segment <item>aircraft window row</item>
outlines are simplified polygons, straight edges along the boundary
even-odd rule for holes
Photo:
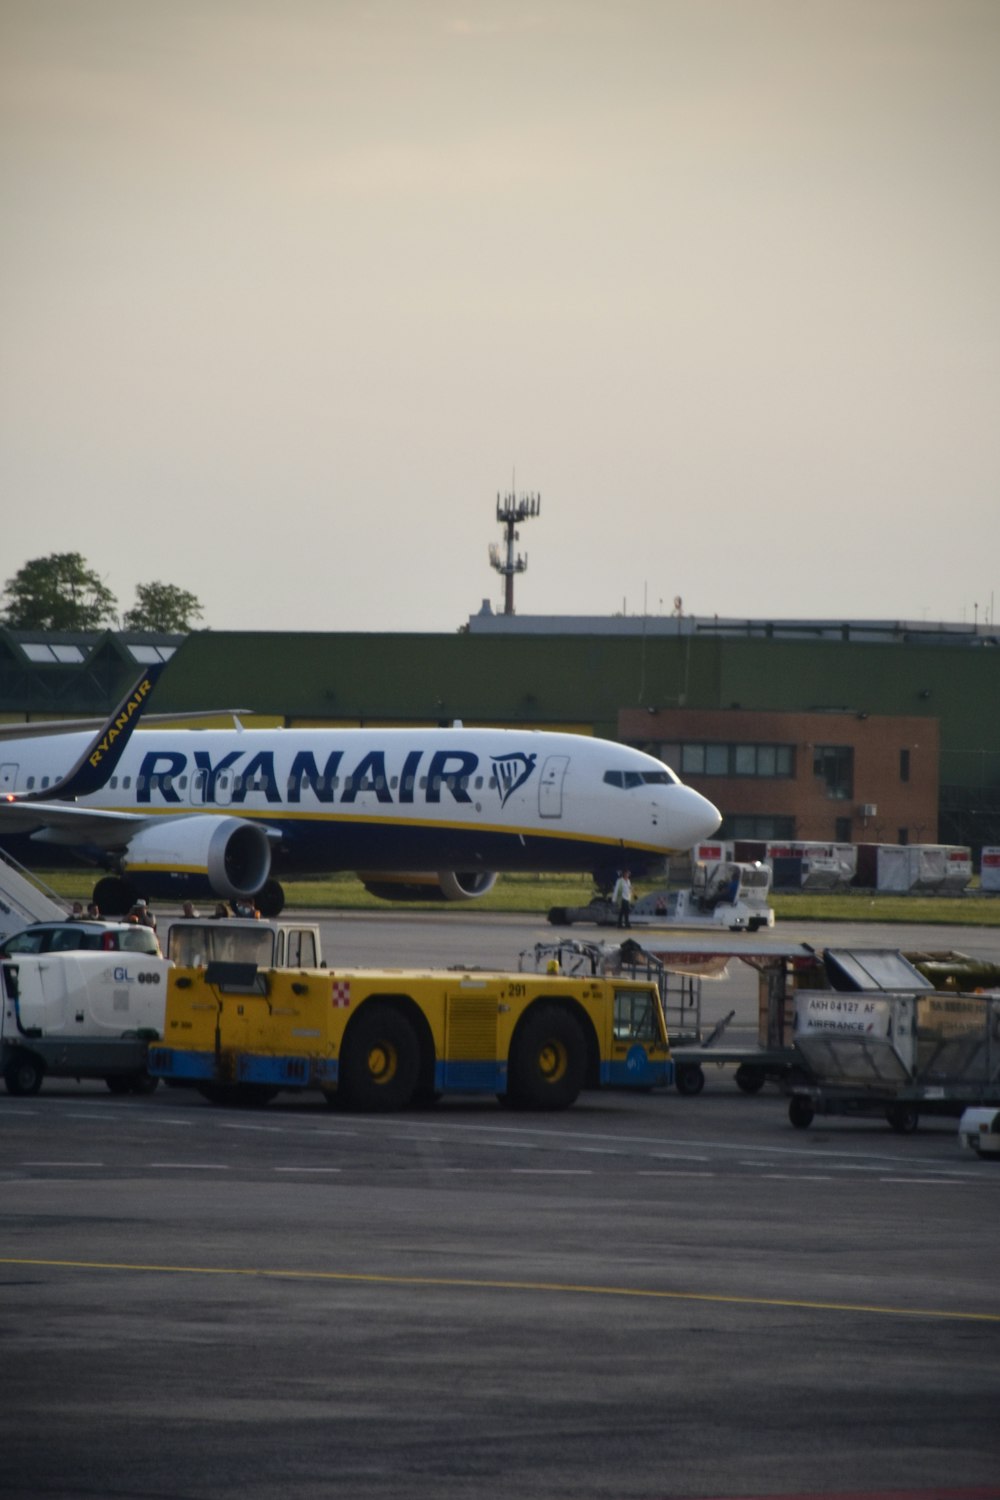
[[[343,787],[344,791],[381,791],[388,787],[393,790],[399,789],[400,778],[394,775],[388,779],[381,777],[357,781],[349,776],[342,779],[336,775],[331,778],[289,777],[286,785],[290,792],[314,785],[318,793]],[[429,784],[438,791],[443,785],[453,790],[483,790],[484,776],[477,777],[449,775],[435,778],[429,783],[428,776],[404,778],[403,789],[411,793],[417,786],[425,791]],[[216,788],[228,790],[231,782],[233,790],[267,791],[272,783],[269,777],[245,778],[221,773],[216,778]],[[176,777],[166,773],[153,775],[147,782],[151,790],[187,790],[188,775]],[[132,777],[112,775],[109,782],[110,790],[130,790]],[[628,785],[638,784],[639,780],[668,780],[656,773],[626,773],[637,778]],[[193,789],[200,792],[206,786],[206,772],[199,772],[192,782]],[[134,782],[137,790],[144,790],[148,779],[139,775]],[[493,791],[499,783],[492,774],[485,784]],[[30,777],[26,783],[29,790],[34,787],[35,777]],[[49,786],[50,777],[43,777],[42,788]]]
[[[26,779],[26,789],[30,791],[34,789],[36,785],[36,779],[33,774]],[[40,785],[41,789],[45,789],[49,787],[51,780],[50,776],[43,776],[40,781]]]

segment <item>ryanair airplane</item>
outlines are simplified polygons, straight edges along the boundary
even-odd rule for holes
[[[301,729],[151,730],[132,736],[161,667],[150,669],[95,735],[51,725],[5,726],[0,748],[0,844],[30,865],[44,847],[49,863],[57,845],[110,872],[95,887],[94,898],[104,913],[124,911],[137,896],[173,899],[217,898],[252,901],[264,915],[277,915],[285,899],[277,878],[353,870],[372,893],[392,899],[472,899],[490,891],[499,871],[591,872],[600,879],[625,866],[636,876],[657,872],[666,857],[711,836],[721,822],[719,811],[653,756],[612,742],[573,734],[495,729]]]

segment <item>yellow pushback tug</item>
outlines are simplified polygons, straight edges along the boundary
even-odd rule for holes
[[[150,1074],[195,1087],[214,1102],[265,1103],[282,1089],[314,1089],[353,1108],[373,1111],[400,1110],[414,1101],[452,1093],[491,1093],[526,1109],[568,1108],[584,1088],[669,1086],[674,1074],[659,992],[654,978],[550,973],[305,969],[293,971],[219,962],[173,970],[169,978],[163,1043],[148,1050]]]

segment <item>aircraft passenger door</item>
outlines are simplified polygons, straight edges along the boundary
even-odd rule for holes
[[[539,813],[542,818],[560,818],[562,814],[562,803],[563,783],[569,763],[569,755],[552,755],[547,757],[544,763],[539,784]]]
[[[18,763],[5,763],[0,765],[0,793],[15,792],[16,786]]]

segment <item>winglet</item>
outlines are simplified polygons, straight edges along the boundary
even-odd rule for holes
[[[167,663],[159,662],[149,666],[101,727],[76,764],[67,775],[44,790],[24,794],[7,799],[21,803],[74,799],[101,790],[114,771],[135,727],[143,713],[152,690]]]

